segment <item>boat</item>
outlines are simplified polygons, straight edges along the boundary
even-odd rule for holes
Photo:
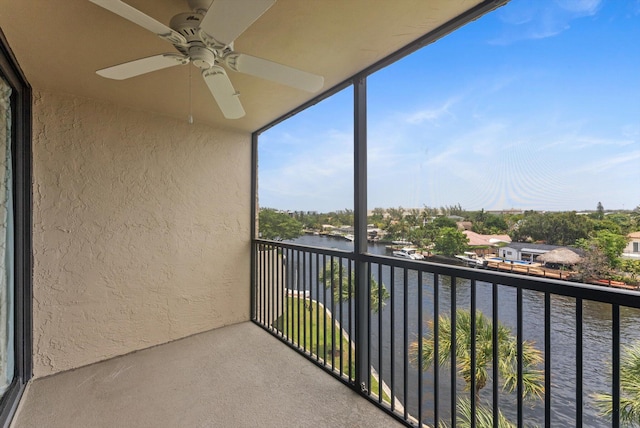
[[[406,247],[403,248],[399,250],[393,251],[393,255],[397,257],[405,258],[413,260],[424,260],[424,256],[420,253],[418,253],[416,248]]]
[[[467,266],[472,267],[486,267],[489,262],[482,257],[480,257],[474,252],[464,252],[463,255],[455,255],[456,258],[464,262]]]
[[[413,243],[409,241],[405,240],[394,240],[393,239],[392,244],[397,245],[412,245]]]

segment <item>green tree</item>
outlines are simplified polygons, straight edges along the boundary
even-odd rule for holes
[[[399,208],[391,208],[387,209],[387,213],[389,216],[391,220],[399,221],[403,219],[405,210],[402,206],[397,207]]]
[[[604,219],[604,208],[602,203],[598,201],[596,211],[594,218],[601,220]]]
[[[486,234],[494,234],[507,233],[509,226],[502,215],[496,215],[484,212],[484,210],[477,212],[469,213],[469,217],[473,224],[472,230],[477,233]]]
[[[319,280],[325,287],[333,290],[333,301],[336,303],[349,301],[354,296],[355,276],[354,271],[349,277],[348,269],[340,264],[338,260],[333,260],[333,262],[325,266],[324,270],[320,274]],[[384,284],[380,285],[371,275],[370,280],[370,303],[372,311],[377,313],[379,308],[384,307],[390,296]]]
[[[585,249],[585,254],[578,266],[579,274],[579,279],[585,282],[591,279],[605,279],[611,277],[611,269],[608,262],[608,259],[600,248],[587,240],[579,240],[577,244],[581,248]]]
[[[372,211],[371,216],[369,216],[369,220],[370,222],[378,224],[378,223],[382,223],[384,219],[385,211],[383,208],[374,208]]]
[[[438,216],[439,212],[438,208],[432,207],[430,207],[426,205],[424,205],[424,207],[422,211],[422,215],[425,220],[429,220],[430,218]]]
[[[465,234],[455,228],[449,227],[445,227],[439,230],[441,231],[434,241],[434,250],[440,254],[451,257],[466,250],[468,245],[469,240]]]
[[[578,215],[574,212],[556,212],[552,213],[526,213],[523,219],[519,221],[517,228],[514,228],[511,235],[514,241],[524,241],[528,239],[535,241],[542,241],[552,245],[574,245],[577,239],[584,239],[589,237],[589,233],[593,230],[593,220],[586,216],[582,216]]]
[[[593,226],[594,231],[606,230],[616,234],[622,234],[622,230],[621,225],[613,221],[608,217],[606,219],[594,221]]]
[[[627,273],[632,283],[636,283],[637,284],[640,277],[640,260],[621,260],[621,270],[626,273]]]
[[[620,403],[619,420],[625,426],[640,426],[640,343],[636,343],[624,349],[620,362]],[[613,410],[613,401],[611,393],[598,393],[593,395],[596,406],[602,415],[611,418]]]
[[[476,404],[480,405],[480,391],[491,381],[489,372],[492,367],[493,353],[493,324],[481,311],[476,311],[475,320],[475,344],[476,348],[475,373],[471,373],[471,312],[463,309],[456,311],[456,339],[455,354],[459,372],[466,384],[467,390],[470,390],[472,377],[475,377],[475,391],[473,391]],[[499,323],[497,342],[499,360],[498,367],[502,389],[509,392],[516,391],[518,382],[517,339],[506,326]],[[544,372],[538,368],[543,360],[541,351],[536,348],[532,342],[522,341],[522,348],[522,370],[523,397],[529,399],[541,399],[544,393]],[[430,320],[428,335],[422,339],[422,350],[421,354],[418,340],[411,343],[409,349],[409,358],[413,365],[426,372],[434,363],[434,323]],[[439,343],[438,366],[445,366],[449,364],[453,350],[452,341],[452,324],[450,316],[443,315],[439,318],[437,338]],[[477,421],[491,417],[488,424],[478,424],[479,427],[492,427],[492,416],[485,414],[490,411],[479,406],[479,412]],[[470,404],[460,403],[456,406],[463,417],[470,417]],[[499,414],[500,426],[511,426],[503,415]]]
[[[640,228],[640,205],[639,205],[634,208],[630,215],[633,222],[637,228]]]
[[[439,217],[438,217],[433,220],[433,224],[438,228],[442,228],[446,227],[457,228],[457,224],[455,220],[447,217],[441,216]]]
[[[419,225],[421,223],[420,210],[413,208],[415,209],[410,209],[408,214],[405,216],[405,220],[406,220],[410,227],[415,227]]]
[[[467,398],[459,398],[456,404],[457,410],[459,417],[456,426],[462,428],[471,428],[471,401]],[[493,409],[489,406],[478,403],[476,406],[476,415],[475,426],[479,428],[493,428]],[[498,428],[517,428],[517,425],[508,420],[500,410],[498,410]]]
[[[259,211],[259,231],[261,239],[274,240],[286,240],[293,239],[302,235],[303,231],[302,223],[297,220],[286,213],[281,212],[274,209],[264,208]]]
[[[600,230],[588,241],[591,245],[597,247],[606,256],[608,265],[612,270],[620,266],[620,256],[627,243],[627,237],[605,230]]]
[[[633,220],[631,215],[627,213],[614,213],[616,214],[611,214],[606,217],[608,220],[618,225],[620,229],[620,234],[626,235],[632,231],[633,225]]]

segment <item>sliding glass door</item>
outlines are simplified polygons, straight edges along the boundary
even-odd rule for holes
[[[11,126],[12,122],[11,99],[11,88],[5,80],[0,77],[0,396],[4,394],[13,381],[15,374],[15,364],[14,331],[15,324],[14,311],[14,279],[13,271],[14,265],[13,250],[14,246],[13,233],[13,201],[11,141]]]

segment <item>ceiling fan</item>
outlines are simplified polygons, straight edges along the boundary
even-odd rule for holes
[[[276,0],[187,0],[193,12],[181,13],[171,19],[169,26],[163,24],[120,0],[88,0],[93,3],[118,15],[150,31],[173,45],[179,53],[166,53],[139,59],[99,70],[95,73],[106,78],[121,80],[170,67],[192,63],[201,70],[202,76],[226,119],[235,119],[243,117],[245,113],[238,96],[223,66],[235,71],[251,75],[310,92],[318,92],[324,84],[323,77],[264,59],[233,51],[233,42],[238,37],[274,4]]]

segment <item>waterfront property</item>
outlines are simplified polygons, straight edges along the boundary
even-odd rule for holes
[[[622,256],[624,258],[631,259],[640,260],[640,231],[638,232],[632,232],[627,235],[628,241],[627,246],[623,249]]]
[[[346,87],[353,88],[355,161],[366,158],[366,78],[386,65],[500,6],[504,1],[423,0],[335,2],[280,0],[235,41],[234,47],[324,76],[325,87],[319,96],[245,74],[228,72],[236,90],[225,93],[232,104],[239,94],[247,114],[242,119],[226,120],[200,75],[191,79],[192,66],[174,67],[120,81],[102,79],[94,71],[132,59],[173,50],[163,39],[182,40],[178,32],[163,33],[171,17],[186,10],[186,1],[130,0],[145,15],[133,14],[143,29],[85,0],[23,1],[0,0],[0,65],[2,137],[5,151],[5,230],[5,274],[0,361],[5,387],[0,405],[0,425],[17,427],[210,426],[428,426],[458,419],[457,401],[470,396],[453,351],[448,368],[435,369],[411,362],[408,351],[415,341],[419,353],[430,324],[460,308],[489,315],[497,329],[502,318],[513,332],[516,370],[506,391],[503,380],[484,387],[479,402],[470,400],[469,416],[480,412],[480,404],[521,424],[530,419],[552,426],[602,425],[588,398],[595,392],[610,391],[615,427],[622,397],[619,366],[626,345],[633,341],[639,301],[636,294],[556,281],[386,257],[366,247],[366,168],[360,163],[354,174],[355,224],[353,241],[334,240],[338,250],[259,240],[256,232],[257,144],[260,133],[290,113]],[[532,409],[525,404],[523,347],[532,340],[544,355],[544,398]],[[467,362],[474,373],[477,353],[472,333]],[[448,336],[434,339],[437,361],[439,339],[457,343],[455,326]],[[200,67],[210,57],[194,45]],[[150,60],[154,63],[177,59],[175,53]],[[116,0],[100,2],[132,12]],[[493,374],[500,361],[494,344]],[[480,384],[475,377],[469,377],[471,392]],[[144,29],[160,29],[161,39]]]
[[[498,257],[504,260],[515,261],[520,261],[535,262],[540,255],[544,254],[557,249],[566,248],[566,247],[555,245],[540,244],[526,243],[512,242],[498,249]]]

